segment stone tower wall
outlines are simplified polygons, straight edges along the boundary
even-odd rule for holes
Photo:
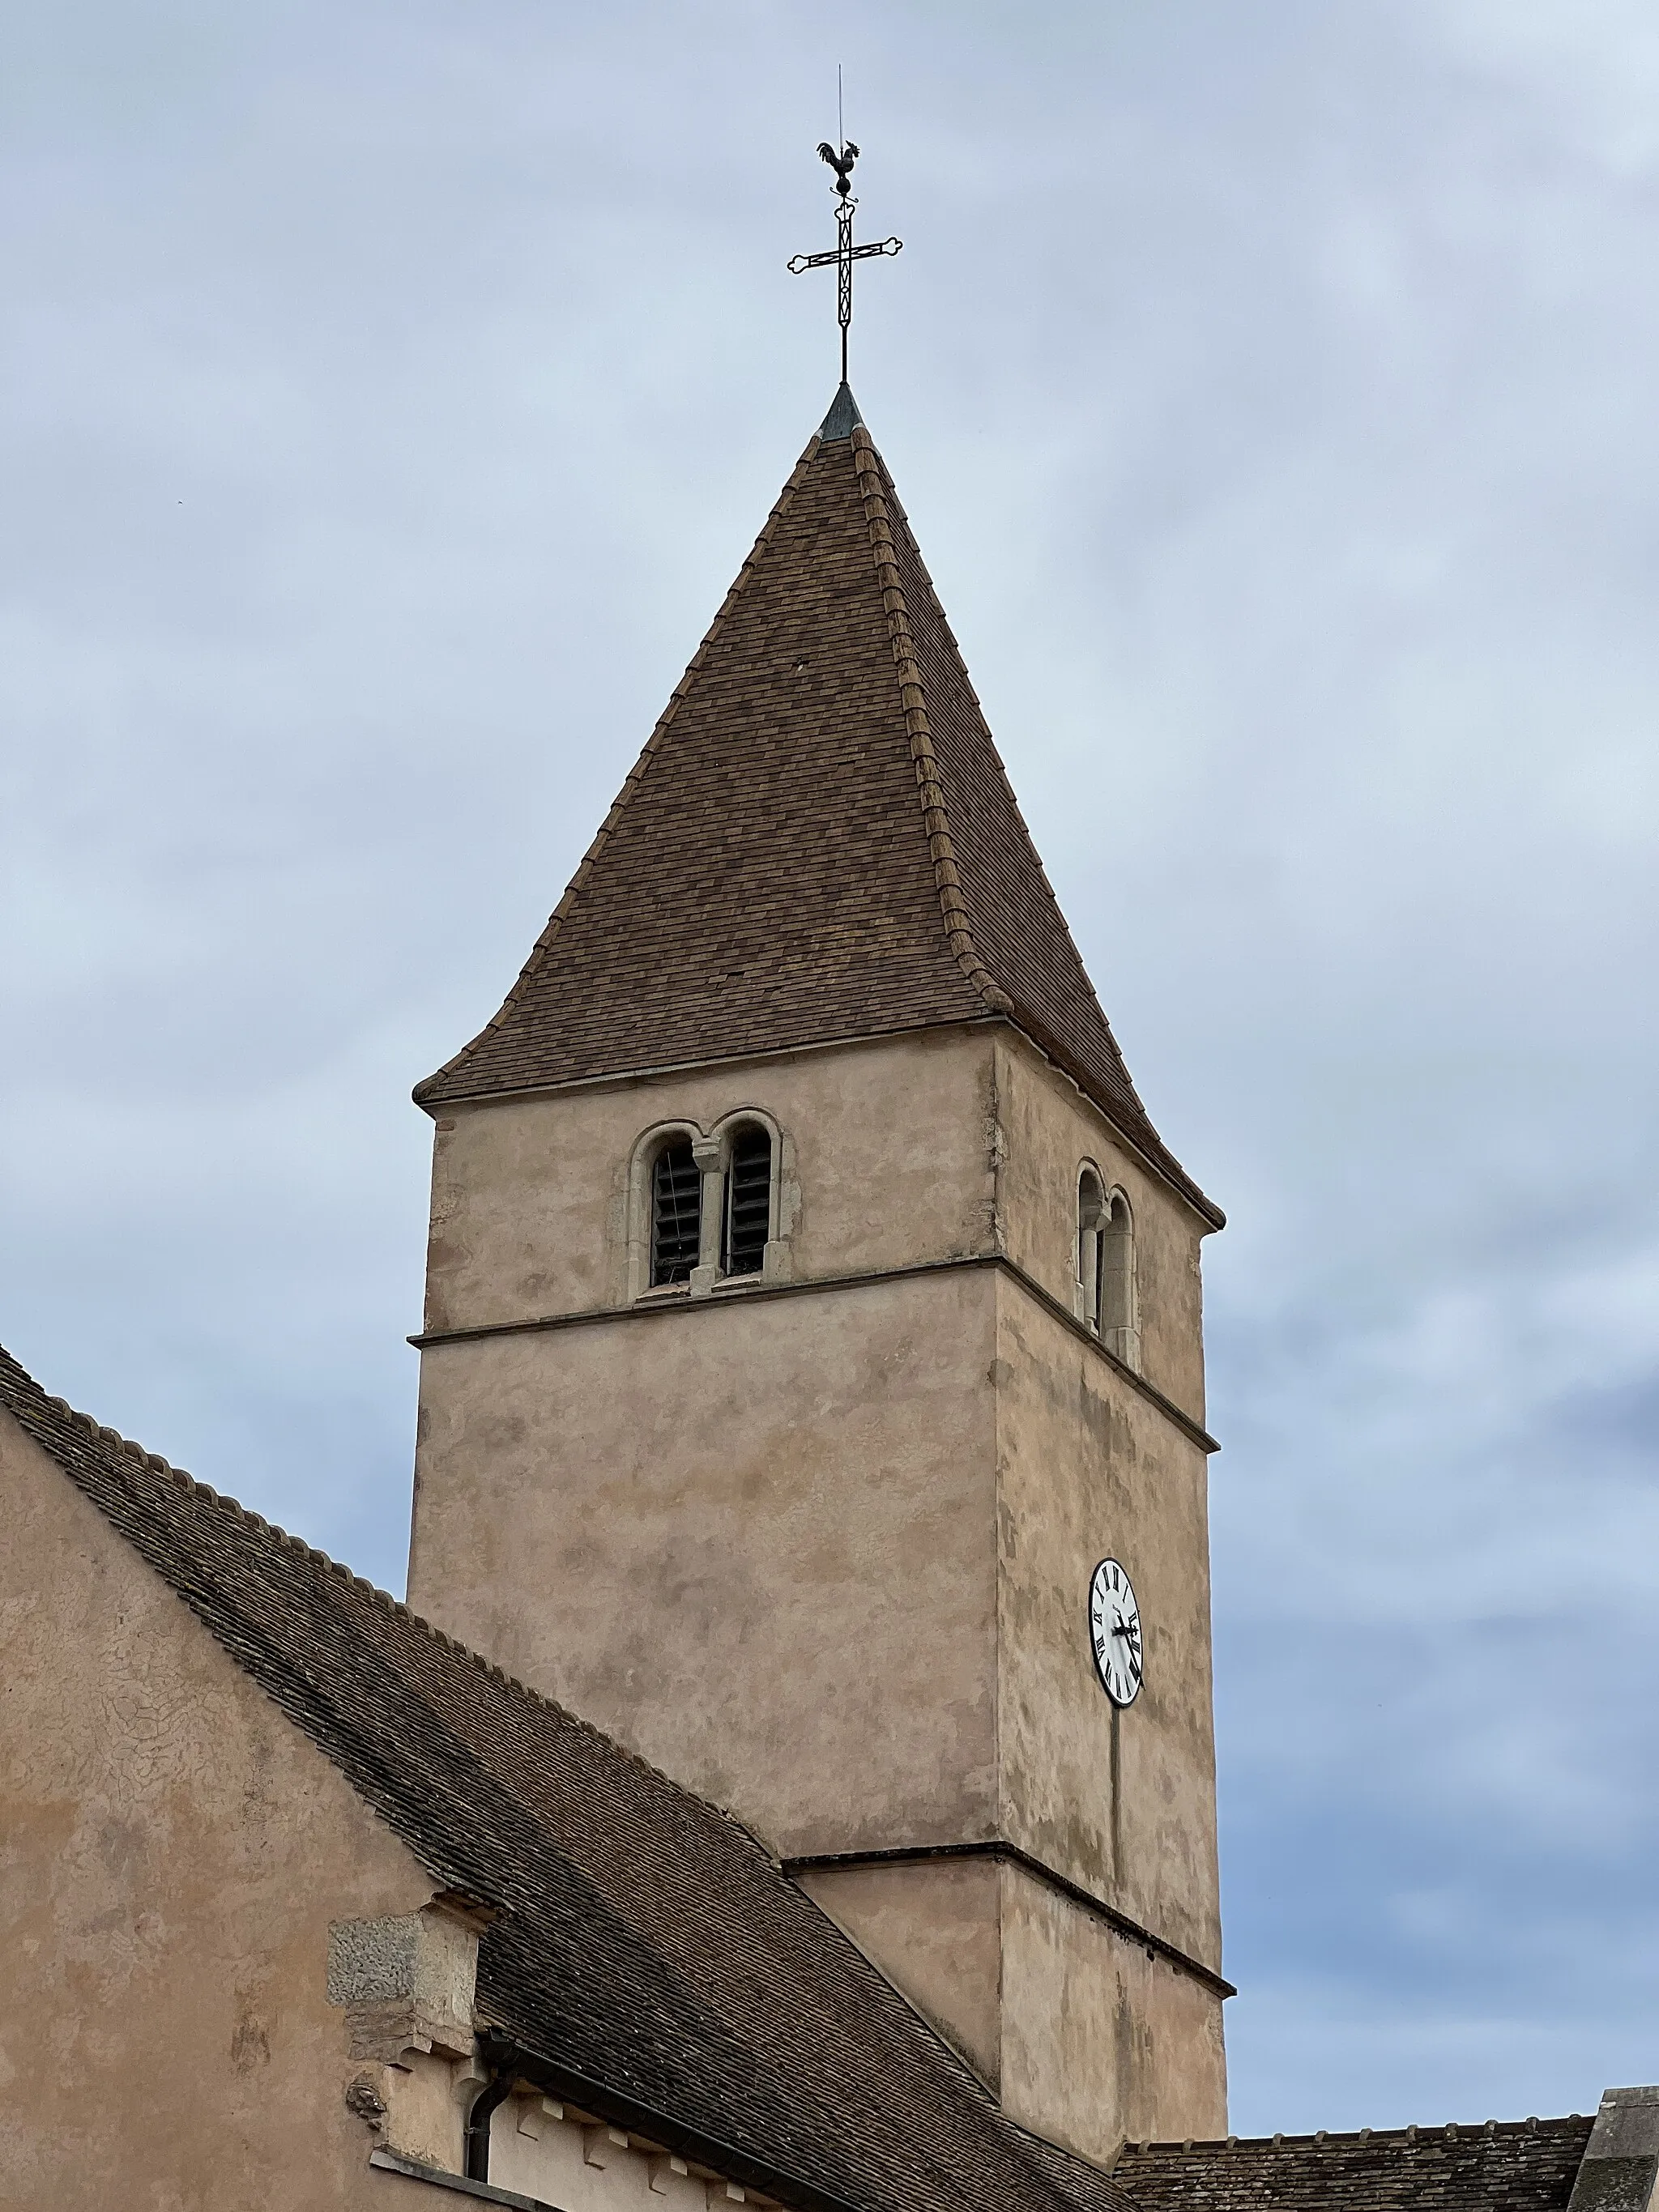
[[[410,1594],[416,1608],[751,1825],[1030,2124],[1105,2158],[1124,2136],[1224,2133],[1198,1248],[1205,1223],[1129,1151],[1084,1097],[1006,1024],[992,1024],[444,1110],[439,1121]],[[761,1114],[778,1135],[775,1234],[763,1276],[653,1292],[639,1275],[641,1141],[669,1127],[707,1136],[739,1110]],[[1112,1358],[1078,1317],[1076,1194],[1085,1164],[1133,1209],[1139,1297],[1133,1361]],[[1093,1565],[1109,1553],[1134,1577],[1146,1631],[1147,1684],[1127,1711],[1111,1706],[1092,1669],[1085,1607]]]

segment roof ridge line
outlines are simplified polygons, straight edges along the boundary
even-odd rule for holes
[[[600,826],[496,1013],[453,1056],[412,1089],[414,1103],[422,1105],[434,1085],[466,1060],[484,1038],[501,1026],[535,975],[557,937],[559,927],[576,903],[626,804],[636,790],[679,708],[689,693],[712,642],[744,587],[823,441],[816,433],[790,474],[699,645],[688,664]]]
[[[1386,2143],[1395,2141],[1413,2144],[1427,2140],[1476,2141],[1494,2139],[1501,2134],[1535,2133],[1542,2128],[1563,2127],[1586,2121],[1592,2116],[1573,2112],[1540,2119],[1536,2115],[1517,2119],[1401,2124],[1391,2129],[1321,2130],[1304,2133],[1278,2132],[1270,2136],[1194,2138],[1128,2138],[1122,2151],[1137,2154],[1164,2150],[1200,2151],[1249,2150],[1267,2147],[1340,2146],[1364,2142]]]
[[[963,685],[981,720],[982,738],[993,762],[1006,782],[1012,815],[1026,841],[1038,877],[1077,957],[1083,978],[1108,1029],[1110,1025],[1097,991],[1071,930],[1071,927],[1002,758],[963,654],[919,544],[912,533],[911,554],[933,605],[933,611],[945,641],[956,657]],[[890,495],[890,505],[901,523],[908,526],[908,514],[895,487]],[[1143,1114],[1146,1112],[1126,1065],[1123,1073],[1130,1091]]]
[[[453,1641],[399,1600],[338,1559],[210,1484],[63,1399],[40,1393],[44,1402],[114,1455],[131,1461],[149,1473],[166,1477],[185,1494],[197,1498],[292,1550],[362,1591],[385,1609],[404,1613],[442,1642]],[[18,1370],[38,1392],[40,1387],[21,1365]],[[470,1649],[456,1644],[458,1651]]]
[[[988,1007],[1004,1016],[1014,1013],[1012,1000],[993,976],[976,945],[933,742],[924,684],[916,658],[906,600],[894,555],[891,522],[874,442],[861,422],[852,430],[851,445],[896,669],[900,701],[916,779],[937,896],[948,944],[962,973]]]

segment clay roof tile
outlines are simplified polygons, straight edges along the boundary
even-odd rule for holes
[[[1340,2133],[1127,2145],[1113,2173],[1146,2212],[1566,2212],[1593,2122],[1575,2113],[1558,2119]]]

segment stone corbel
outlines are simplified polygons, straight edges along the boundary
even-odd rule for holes
[[[328,2002],[344,2011],[350,2057],[396,2064],[411,2051],[469,2059],[475,2045],[473,2014],[478,1946],[484,1917],[466,1909],[436,1900],[411,1914],[333,1923],[330,1928],[327,1982]]]
[[[535,2092],[527,2092],[515,2096],[512,2106],[516,2132],[533,2140],[540,2140],[548,2122],[562,2122],[565,2117],[565,2108],[562,2103]]]
[[[629,2140],[627,2132],[605,2124],[595,2124],[583,2128],[583,2159],[586,2165],[599,2169],[606,2168],[629,2150]]]

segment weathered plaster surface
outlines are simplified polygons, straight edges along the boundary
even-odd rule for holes
[[[788,1142],[791,1296],[730,1291],[560,1328],[431,1344],[424,1350],[410,1595],[416,1607],[747,1820],[787,1857],[975,1842],[1000,1835],[1212,1968],[1219,1965],[1212,1745],[1206,1462],[1188,1437],[1088,1339],[1006,1270],[943,1270],[834,1289],[814,1282],[1002,1251],[1069,1316],[1073,1312],[1079,1166],[1090,1159],[1133,1206],[1142,1372],[1196,1422],[1204,1415],[1198,1217],[1139,1164],[1075,1088],[1010,1030],[990,1027],[454,1111],[438,1125],[428,1326],[435,1330],[627,1307],[628,1167],[641,1131],[678,1118],[707,1131],[738,1108],[765,1109]],[[1224,2103],[1216,1996],[1077,1908],[1007,1897],[1011,1870],[961,1860],[808,1875],[811,1892],[1031,2124],[1108,2155],[1128,2124],[1158,2136],[1207,2131]],[[1147,1687],[1115,1721],[1089,1658],[1085,1603],[1091,1570],[1109,1552],[1130,1569],[1147,1626]]]
[[[803,1869],[799,1884],[966,2058],[993,2090],[999,2086],[1001,2064],[1000,1870],[990,1857]]]
[[[1193,1978],[1017,1866],[1003,1865],[1001,1877],[1001,2096],[1011,2116],[1103,2162],[1114,2158],[1125,2138],[1214,2138],[1226,2134],[1225,2069],[1220,1999]]]
[[[793,1155],[792,1267],[796,1276],[860,1273],[989,1249],[992,1186],[984,1109],[991,1050],[986,1033],[944,1031],[871,1047],[851,1047],[603,1088],[501,1101],[447,1110],[436,1123],[425,1327],[433,1331],[621,1305],[628,1301],[629,1166],[641,1133],[662,1123],[684,1122],[708,1131],[742,1108],[760,1109],[783,1129]]]
[[[1198,1249],[1206,1225],[1164,1182],[1142,1168],[1092,1103],[1020,1037],[1002,1035],[995,1047],[995,1095],[1006,1155],[1002,1177],[1002,1218],[1009,1255],[1070,1312],[1078,1271],[1078,1170],[1091,1160],[1105,1187],[1123,1189],[1134,1214],[1134,1259],[1141,1329],[1141,1372],[1200,1427],[1203,1423],[1203,1300]]]
[[[1220,1962],[1211,1672],[1206,1464],[1203,1455],[1092,1347],[1008,1277],[998,1277],[1000,1820],[1007,1838],[1216,1971]],[[1145,1684],[1133,1705],[1120,1712],[1103,1694],[1093,1667],[1086,1626],[1086,1594],[1095,1563],[1109,1554],[1126,1566],[1137,1592],[1145,1638]]]
[[[1001,1217],[1008,1255],[1070,1312],[1077,1269],[1075,1196],[1079,1167],[1087,1160],[1098,1167],[1104,1187],[1122,1188],[1133,1212],[1142,1373],[1201,1427],[1205,1405],[1200,1249],[1205,1225],[1186,1203],[1140,1166],[1097,1108],[1023,1040],[1003,1032],[995,1043],[996,1111],[1006,1155],[1000,1182]]]
[[[425,1352],[410,1595],[413,1607],[716,1802],[736,1808],[787,1856],[988,1834],[994,1814],[994,1275],[966,1270],[781,1300],[713,1302],[702,1310],[433,1346]]]
[[[1225,2065],[1219,1996],[1022,1867],[988,1858],[805,1870],[801,1884],[972,2064],[1015,2119],[1102,2162],[1110,2162],[1125,2138],[1225,2135]]]
[[[138,2203],[174,2212],[322,2212],[416,2203],[415,2187],[368,2172],[372,2135],[343,2100],[352,2074],[342,2014],[329,2005],[325,1983],[331,1919],[410,1912],[431,1897],[431,1878],[10,1418],[0,1413],[0,1486],[7,1539],[0,1547],[0,1936],[8,1999],[0,2028],[0,2191],[11,2212],[129,2212]]]

